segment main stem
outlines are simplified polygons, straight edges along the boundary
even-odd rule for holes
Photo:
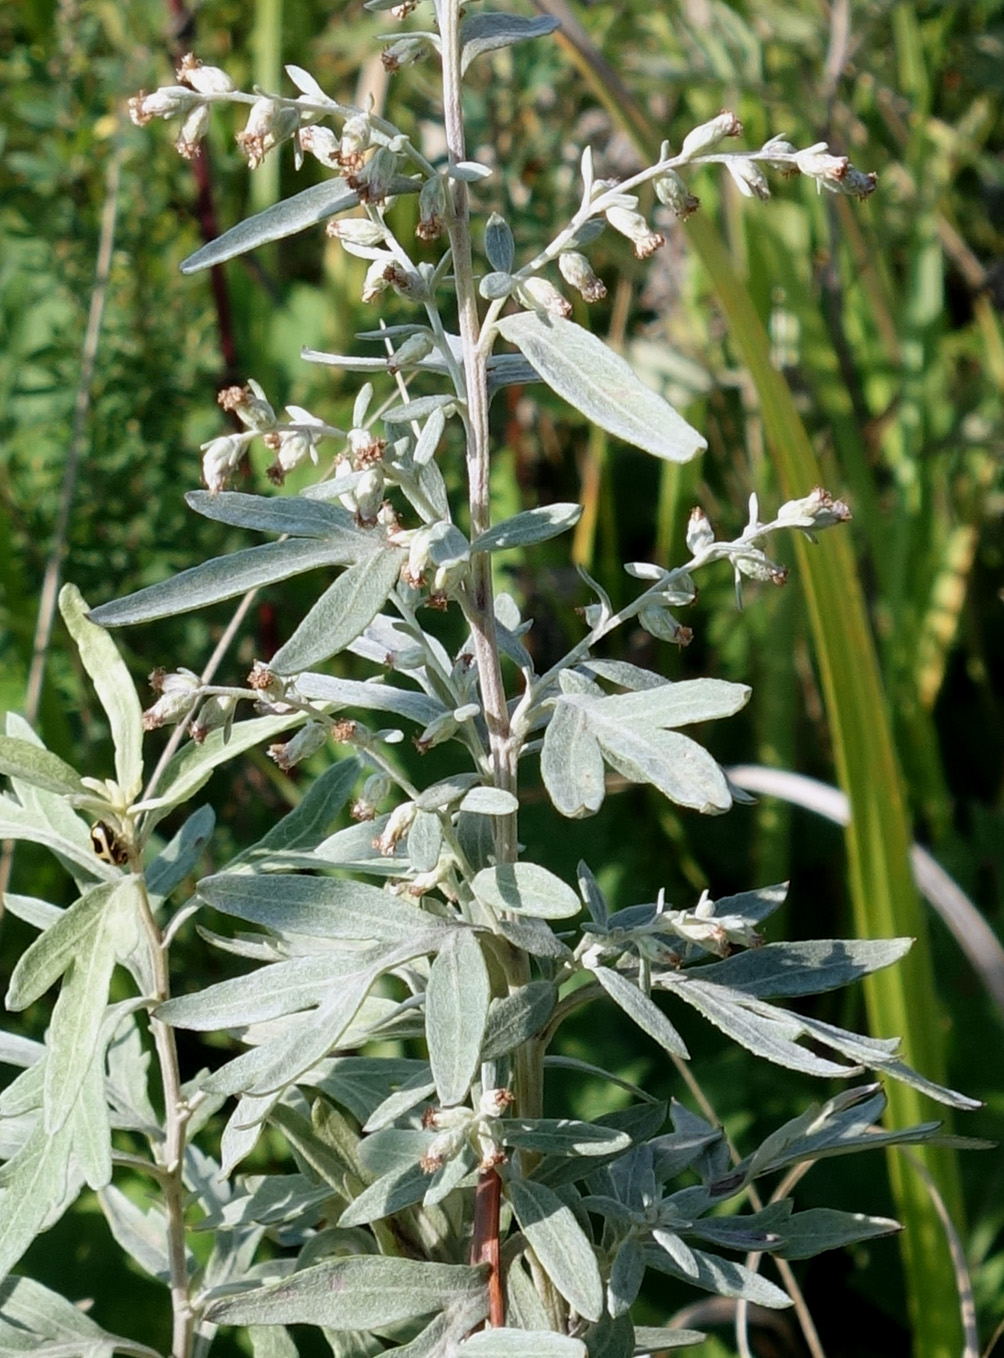
[[[464,181],[451,178],[448,230],[452,253],[466,391],[465,427],[471,537],[483,533],[490,525],[490,454],[486,355],[480,348],[480,321],[472,258],[468,189]],[[465,613],[471,628],[496,787],[515,792],[516,771],[496,633],[490,553],[479,552],[472,554],[470,583],[465,600]],[[442,44],[444,124],[451,167],[465,159],[465,148],[460,61],[458,0],[441,0],[438,6]],[[499,863],[516,861],[516,816],[496,817],[496,856]]]

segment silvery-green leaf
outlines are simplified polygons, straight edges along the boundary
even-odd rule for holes
[[[340,536],[332,538],[288,540],[261,544],[216,558],[181,572],[170,579],[147,587],[121,599],[91,610],[91,618],[102,626],[110,627],[149,621],[189,611],[234,597],[247,591],[284,580],[306,571],[359,559],[358,544]]]
[[[565,961],[571,959],[571,951],[565,943],[560,940],[543,920],[527,917],[518,918],[503,918],[498,921],[498,930],[510,943],[535,957],[550,958]]]
[[[424,424],[413,451],[413,459],[416,465],[420,467],[430,462],[434,456],[445,429],[446,417],[443,408],[437,408],[431,412]]]
[[[634,1326],[635,1353],[646,1353],[681,1347],[685,1347],[703,1342],[707,1339],[707,1335],[701,1332],[674,1328],[644,1327]]]
[[[224,873],[201,880],[198,890],[201,897],[221,912],[283,932],[305,934],[320,938],[356,939],[367,942],[397,943],[407,933],[433,933],[450,928],[447,922],[398,897],[364,883],[346,879],[311,877],[295,874],[271,874],[249,877]]]
[[[73,1153],[84,1180],[92,1190],[99,1191],[110,1183],[112,1175],[112,1130],[105,1088],[105,1051],[108,1035],[107,1030],[102,1033],[83,1074],[79,1068],[76,1073],[76,1088],[69,1116],[73,1126]]]
[[[780,883],[724,897],[718,898],[715,903],[715,911],[717,915],[738,915],[750,922],[756,924],[767,918],[785,902],[788,892],[788,883]]]
[[[676,1232],[656,1227],[652,1233],[654,1243],[668,1255],[686,1277],[693,1279],[699,1275],[699,1268],[693,1251]]]
[[[463,19],[460,30],[461,54],[461,69],[464,74],[473,60],[484,53],[513,45],[520,42],[548,35],[559,27],[558,20],[549,16],[530,18],[514,14],[481,11]]]
[[[0,1349],[6,1358],[13,1353],[48,1352],[58,1353],[65,1358],[104,1358],[105,1346],[108,1354],[119,1350],[133,1354],[137,1358],[160,1358],[156,1351],[134,1341],[121,1339],[105,1331],[77,1306],[32,1279],[12,1275],[0,1282]],[[13,1350],[4,1347],[15,1339],[9,1327],[18,1331]]]
[[[628,363],[592,334],[571,321],[534,312],[524,312],[497,321],[498,330],[505,339],[517,346],[550,387],[591,421],[618,438],[662,458],[676,462],[687,462],[708,445],[704,439],[661,397],[639,379]]]
[[[454,395],[443,394],[417,398],[404,404],[394,406],[383,413],[382,418],[385,424],[405,424],[415,421],[422,421],[430,417],[437,411],[444,411],[448,407],[456,405],[458,398]]]
[[[448,166],[447,171],[450,178],[463,182],[472,183],[483,180],[491,176],[492,170],[488,167],[476,161],[462,160]]]
[[[729,783],[719,765],[705,749],[689,738],[676,732],[654,728],[639,730],[636,725],[598,718],[590,708],[589,728],[599,742],[606,760],[613,769],[633,783],[649,782],[674,803],[708,814],[724,812],[732,805]]]
[[[634,1329],[629,1316],[625,1315],[614,1318],[605,1312],[598,1323],[587,1328],[585,1337],[587,1342],[590,1358],[631,1358],[636,1351],[634,1340]]]
[[[478,900],[496,910],[506,910],[542,919],[572,918],[581,911],[581,903],[576,892],[563,881],[545,868],[532,863],[515,863],[484,869],[475,876],[472,886]]]
[[[667,686],[664,676],[627,662],[589,657],[578,668],[632,691],[645,690]]]
[[[541,759],[541,775],[551,801],[559,813],[569,818],[581,818],[595,814],[603,803],[605,790],[603,758],[599,743],[591,730],[587,713],[566,702],[558,701],[545,730]]]
[[[341,355],[305,348],[301,350],[300,357],[305,361],[326,365],[352,372],[387,372],[388,357],[378,357],[358,355]]]
[[[488,389],[490,403],[499,390],[512,385],[529,385],[542,380],[536,369],[520,354],[504,353],[491,356],[488,361]]]
[[[452,1106],[463,1101],[478,1068],[490,997],[489,976],[478,939],[472,931],[466,929],[453,932],[432,962],[425,999],[425,1023],[430,1063],[440,1106]]]
[[[390,1125],[418,1104],[428,1100],[435,1088],[428,1063],[419,1062],[419,1071],[397,1088],[375,1107],[369,1117],[364,1120],[363,1132],[374,1132]],[[389,1072],[383,1078],[382,1087],[394,1082]]]
[[[262,1096],[242,1095],[232,1113],[223,1131],[220,1144],[221,1176],[228,1176],[236,1165],[254,1149],[265,1120],[274,1108],[280,1096],[280,1092],[272,1092]]]
[[[248,1335],[251,1342],[253,1358],[298,1358],[298,1352],[295,1342],[285,1327],[276,1325],[248,1327]]]
[[[215,768],[254,746],[267,741],[293,726],[303,724],[303,712],[291,712],[277,716],[270,716],[235,722],[227,734],[222,728],[211,731],[202,743],[188,742],[172,758],[163,773],[155,797],[136,805],[145,810],[163,814],[186,801],[204,785]]]
[[[473,787],[460,801],[460,810],[471,813],[492,816],[502,816],[514,814],[518,810],[519,804],[514,794],[503,789],[487,786]]]
[[[337,703],[339,707],[353,707],[365,710],[393,712],[423,725],[428,725],[447,710],[441,702],[422,693],[387,682],[350,680],[307,671],[297,675],[297,690],[303,697],[314,700]]]
[[[33,1066],[45,1056],[44,1044],[16,1033],[0,1030],[0,1063],[27,1069]],[[0,1096],[0,1117],[8,1115],[3,1110],[3,1098],[11,1087],[9,1084]]]
[[[456,802],[472,788],[481,785],[481,775],[475,772],[455,774],[432,784],[421,792],[416,800],[416,805],[422,810],[432,811],[446,808]]]
[[[482,1048],[482,1060],[493,1060],[509,1053],[522,1043],[541,1031],[552,1013],[557,999],[557,990],[551,981],[536,980],[518,988],[507,995],[492,1001],[486,1023]]]
[[[477,537],[471,544],[471,551],[498,551],[535,544],[557,536],[575,525],[581,517],[582,506],[571,503],[554,503],[518,513],[514,516],[495,525]]]
[[[61,1128],[69,1117],[80,1092],[82,1074],[89,1066],[97,1046],[108,995],[108,987],[115,960],[113,947],[103,923],[89,931],[82,941],[64,978],[52,1014],[47,1043],[49,1049],[45,1069],[44,1121],[47,1133],[52,1134]]]
[[[807,1031],[801,1017],[738,992],[708,984],[689,974],[684,985],[667,974],[660,977],[660,985],[677,995],[740,1045],[757,1055],[776,1064],[815,1075],[845,1077],[860,1072],[861,1065],[845,1066],[822,1058],[798,1044],[797,1039]]]
[[[215,813],[209,804],[201,807],[187,818],[179,831],[157,856],[146,870],[147,888],[152,895],[166,897],[194,871],[211,836],[215,825]]]
[[[612,1318],[628,1313],[637,1298],[644,1276],[646,1265],[641,1247],[635,1235],[628,1235],[620,1246],[614,1258],[607,1286],[607,1309]]]
[[[326,659],[342,650],[363,631],[382,607],[397,581],[406,554],[398,549],[387,547],[343,571],[313,605],[290,638],[271,659],[270,667],[280,674],[294,674]]]
[[[611,968],[596,967],[593,973],[605,991],[632,1020],[646,1033],[669,1052],[684,1059],[689,1059],[689,1053],[679,1033],[654,1002],[629,979]]]
[[[512,1178],[507,1186],[507,1191],[520,1227],[542,1266],[561,1295],[586,1319],[597,1321],[603,1311],[604,1290],[593,1248],[572,1211],[551,1189],[532,1180]]]
[[[343,535],[350,540],[358,540],[359,560],[371,550],[371,536],[356,524],[354,516],[344,508],[297,496],[268,496],[226,491],[214,494],[204,490],[186,492],[185,499],[190,508],[206,518],[238,527],[299,537],[325,538]]]
[[[508,274],[512,272],[515,259],[515,244],[513,234],[506,220],[496,212],[492,212],[486,222],[484,234],[484,246],[485,254],[494,269]]]
[[[289,852],[313,850],[322,841],[330,826],[347,801],[358,777],[359,765],[353,757],[346,757],[328,767],[311,785],[299,803],[266,832],[262,839],[230,861],[225,870],[231,874],[239,870],[250,871],[252,866]]]
[[[530,1330],[548,1328],[549,1317],[522,1259],[518,1258],[512,1260],[503,1271],[506,1303],[505,1314],[509,1323]]]
[[[273,205],[233,227],[189,256],[180,266],[183,273],[192,273],[221,263],[264,244],[293,235],[357,205],[359,201],[357,192],[349,188],[345,180],[337,177],[306,189],[288,199]]]
[[[439,861],[443,840],[443,826],[437,813],[418,809],[407,835],[407,856],[413,871],[419,873],[432,871]]]
[[[728,958],[701,968],[701,980],[726,986],[762,998],[774,998],[821,993],[844,986],[869,973],[894,963],[904,956],[913,943],[909,938],[883,940],[816,940],[793,943],[778,943],[739,952]]]
[[[211,1031],[262,1022],[317,1006],[344,978],[375,958],[375,949],[364,952],[326,952],[315,956],[299,957],[265,966],[247,974],[210,985],[193,993],[174,997],[158,1007],[156,1014],[161,1021],[176,1027],[199,1031]]]
[[[662,1250],[655,1246],[647,1246],[644,1250],[646,1263],[649,1267],[682,1279],[721,1296],[739,1298],[774,1309],[785,1308],[793,1304],[787,1294],[759,1274],[753,1272],[742,1265],[699,1250],[692,1251],[698,1272],[695,1277],[688,1275]]]
[[[751,690],[748,686],[715,679],[705,678],[662,684],[635,692],[608,696],[589,709],[598,720],[670,728],[731,716],[743,708],[749,701]]]
[[[169,1280],[170,1274],[167,1218],[158,1202],[150,1202],[145,1211],[113,1185],[109,1185],[98,1195],[107,1223],[117,1243],[146,1272],[163,1283]]]
[[[631,1143],[630,1137],[624,1132],[573,1119],[536,1118],[532,1119],[507,1118],[498,1120],[503,1144],[541,1153],[576,1156],[590,1156],[609,1155],[627,1149]]]
[[[83,1184],[82,1174],[71,1165],[72,1127],[68,1122],[58,1133],[47,1135],[40,1120],[17,1153],[0,1168],[0,1277],[7,1274],[41,1230],[52,1224],[58,1211],[63,1210],[74,1200]]]
[[[416,1162],[404,1167],[391,1170],[354,1196],[339,1218],[339,1224],[347,1227],[369,1224],[395,1214],[422,1201],[430,1185],[431,1176]]]
[[[61,615],[78,648],[81,660],[94,686],[108,719],[115,750],[116,779],[125,798],[130,801],[137,796],[142,785],[142,707],[127,668],[114,642],[88,615],[87,606],[75,585],[67,584],[60,590],[59,603]]]
[[[582,1340],[548,1330],[529,1331],[512,1328],[497,1328],[481,1331],[470,1336],[458,1346],[456,1353],[473,1358],[526,1358],[532,1354],[534,1358],[587,1358],[587,1349]]]
[[[92,887],[67,909],[54,924],[35,940],[19,959],[10,982],[6,999],[7,1009],[16,1011],[23,1009],[34,1002],[59,979],[79,954],[89,949],[91,936],[101,928],[104,910],[121,887],[121,879]]]
[[[353,1256],[332,1259],[250,1293],[214,1304],[207,1312],[207,1319],[216,1324],[281,1324],[301,1323],[327,1326],[337,1330],[385,1327],[446,1309],[454,1301],[487,1293],[485,1268],[434,1263],[384,1256]]]
[[[388,1127],[364,1138],[359,1142],[358,1153],[360,1163],[371,1176],[378,1176],[411,1168],[418,1163],[436,1134],[433,1130],[411,1126],[407,1127]]]
[[[354,1169],[346,1161],[339,1147],[331,1145],[329,1139],[320,1133],[324,1128],[315,1128],[309,1118],[285,1104],[280,1102],[270,1115],[269,1122],[280,1130],[301,1164],[305,1165],[313,1178],[329,1185],[340,1193],[346,1192],[346,1176]]]
[[[307,96],[312,102],[324,104],[337,109],[337,103],[326,94],[313,76],[298,65],[292,64],[286,64],[284,68],[288,76],[299,91]]]
[[[37,787],[66,796],[83,793],[85,789],[76,770],[56,755],[32,742],[7,736],[0,736],[0,773],[16,779],[21,779]]]
[[[580,861],[577,867],[578,884],[580,893],[594,923],[605,926],[610,916],[609,908],[605,898],[592,872],[584,861]]]
[[[479,295],[486,300],[492,301],[507,297],[512,293],[517,285],[517,281],[510,272],[495,270],[483,276],[480,281],[478,287]]]
[[[421,1060],[388,1057],[372,1058],[351,1056],[334,1058],[325,1065],[326,1073],[316,1084],[328,1097],[347,1108],[360,1124],[364,1124],[377,1108],[382,1106],[387,1090],[399,1090],[412,1079],[429,1078],[428,1064]]]

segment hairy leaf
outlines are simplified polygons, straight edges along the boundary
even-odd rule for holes
[[[495,552],[517,547],[531,545],[548,540],[573,527],[581,517],[582,508],[579,504],[555,503],[522,512],[490,528],[472,541],[471,551],[482,551]]]
[[[212,493],[204,490],[187,492],[185,500],[190,507],[204,517],[234,526],[300,537],[323,538],[338,536],[350,540],[357,539],[360,559],[371,551],[371,536],[356,524],[354,516],[346,509],[297,496],[266,496],[235,492]]]
[[[452,932],[433,961],[426,990],[425,1023],[430,1063],[440,1106],[456,1105],[464,1099],[478,1068],[490,997],[490,981],[480,945],[473,931],[463,929]]]
[[[465,18],[460,28],[461,58],[461,69],[464,74],[473,60],[484,53],[549,34],[559,27],[558,20],[549,16],[532,18],[500,12],[480,12]]]
[[[689,1059],[689,1053],[679,1033],[650,997],[642,992],[631,980],[611,968],[597,967],[592,972],[605,991],[640,1028],[669,1052],[684,1059]]]
[[[272,658],[270,665],[278,674],[294,674],[340,652],[365,629],[382,607],[397,581],[406,554],[398,549],[386,547],[349,567],[336,579],[312,606],[291,637]]]
[[[569,918],[579,913],[581,906],[577,893],[559,878],[544,868],[532,863],[515,863],[484,869],[475,876],[472,885],[477,899],[496,910],[506,910],[542,919]]]
[[[189,256],[180,266],[182,273],[192,273],[224,262],[260,246],[298,233],[358,204],[358,193],[350,188],[344,179],[337,177],[306,189],[268,208],[231,228]]]
[[[37,787],[65,796],[83,793],[85,789],[76,770],[56,755],[33,742],[4,735],[0,737],[0,773],[15,779],[20,779]]]
[[[550,1188],[533,1180],[512,1178],[507,1186],[507,1191],[522,1231],[557,1290],[586,1319],[598,1321],[603,1310],[604,1291],[593,1247],[570,1209]]]

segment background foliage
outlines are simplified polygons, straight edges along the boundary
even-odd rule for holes
[[[727,105],[747,124],[750,146],[782,131],[799,144],[826,138],[881,180],[866,206],[818,197],[806,182],[778,189],[768,211],[746,203],[710,173],[695,186],[748,286],[833,491],[853,503],[855,544],[917,837],[928,843],[1001,934],[1004,872],[1001,470],[1004,5],[682,3],[659,8],[630,3],[579,5],[573,14],[656,130],[670,139]],[[330,90],[372,90],[402,127],[417,128],[435,86],[419,65],[385,88],[371,36],[385,27],[357,6],[206,3],[194,18],[150,0],[48,4],[23,2],[0,21],[3,159],[0,216],[0,532],[8,547],[0,592],[0,706],[22,710],[41,583],[50,552],[65,551],[64,572],[92,603],[120,596],[233,545],[223,527],[190,515],[180,495],[198,481],[197,445],[223,428],[214,390],[253,373],[277,403],[298,402],[344,425],[353,396],[324,370],[298,362],[300,345],[342,351],[373,318],[358,302],[361,266],[316,231],[227,266],[224,310],[205,276],[182,280],[176,270],[214,214],[217,230],[309,181],[288,162],[253,180],[214,122],[208,204],[162,129],[135,130],[123,118],[124,95],[165,82],[174,48],[226,67],[241,85],[276,86],[282,60],[299,59]],[[611,292],[591,323],[648,371],[709,438],[709,454],[684,469],[625,454],[610,462],[601,439],[545,393],[497,404],[499,513],[554,499],[585,499],[574,552],[618,599],[621,558],[676,559],[688,508],[699,501],[723,533],[739,529],[748,492],[781,499],[765,440],[764,413],[713,289],[688,240],[701,216],[644,266],[606,237],[592,255]],[[568,875],[587,850],[613,903],[633,880],[660,881],[672,900],[710,884],[715,895],[791,876],[785,938],[851,933],[839,831],[775,801],[710,822],[679,814],[643,789],[629,788],[604,822],[567,823],[553,869]],[[756,702],[714,734],[716,757],[789,766],[833,780],[833,758],[797,570],[785,592],[761,592],[739,616],[727,577],[705,580],[691,647],[676,656],[641,633],[628,638],[622,657],[660,667],[670,679],[704,672],[752,683]],[[505,167],[494,183],[519,239],[529,241],[574,200],[577,145],[590,141],[602,172],[626,173],[639,164],[623,102],[604,109],[565,51],[545,42],[504,54],[475,84],[470,146]],[[910,1340],[895,1243],[877,1242],[808,1264],[804,1286],[830,1354],[904,1353]],[[1002,1022],[940,923],[931,932],[950,1083],[988,1103],[963,1130],[999,1136],[1004,1097]],[[707,1093],[735,1139],[755,1138],[799,1108],[810,1091],[726,1050],[696,1025],[684,1032]],[[999,1157],[963,1158],[964,1232],[985,1338],[999,1319],[1004,1282],[1004,1187]],[[39,726],[48,745],[82,768],[106,763],[105,734],[65,636],[56,631],[47,658]],[[117,210],[105,308],[68,531],[54,541],[102,220],[111,195]],[[77,1294],[104,1293],[110,1241],[86,1203],[36,1246],[30,1270]],[[579,582],[539,547],[509,585],[541,622],[530,635],[541,667],[575,635]],[[215,799],[238,844],[248,841],[299,795],[298,785],[255,757]],[[120,634],[139,672],[204,660],[228,614],[222,609]],[[620,1026],[567,1028],[568,1054],[598,1056],[659,1096],[678,1092],[675,1074]],[[882,1162],[857,1159],[818,1166],[799,1189],[802,1205],[836,1201],[888,1212]],[[235,676],[284,640],[283,619],[303,614],[293,587],[258,602],[224,667]],[[18,851],[14,888],[58,900],[46,861]],[[132,1273],[101,1322],[126,1334],[147,1286]],[[818,1016],[853,1025],[858,993],[817,1000]],[[598,1091],[572,1078],[561,1092],[578,1116],[592,1116]],[[17,921],[5,920],[2,957],[8,969],[24,944]],[[531,858],[549,822],[522,821]],[[265,489],[261,466],[249,470],[247,488]]]

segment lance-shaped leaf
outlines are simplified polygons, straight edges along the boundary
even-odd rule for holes
[[[472,541],[470,550],[491,552],[531,545],[548,540],[573,527],[581,517],[582,506],[571,503],[556,503],[522,512],[493,526]]]
[[[313,850],[323,839],[354,788],[360,766],[354,758],[346,757],[326,769],[311,785],[299,803],[266,832],[262,839],[232,859],[225,869],[230,876],[239,871],[250,873],[253,867],[285,853]]]
[[[532,1354],[534,1358],[587,1358],[587,1348],[582,1340],[547,1330],[530,1331],[512,1328],[498,1328],[482,1331],[469,1337],[460,1344],[456,1352],[466,1358],[525,1358]]]
[[[122,886],[123,879],[120,875],[116,881],[99,885],[88,890],[60,915],[56,922],[35,940],[19,959],[11,979],[6,999],[7,1009],[16,1011],[24,1009],[35,1001],[59,979],[78,956],[90,949],[92,936],[102,928],[105,911]]]
[[[614,1257],[607,1286],[607,1308],[610,1315],[614,1317],[628,1313],[637,1298],[644,1276],[646,1266],[642,1248],[636,1236],[627,1235]]]
[[[290,638],[272,658],[270,665],[278,674],[293,674],[329,658],[345,648],[367,627],[385,603],[398,578],[406,554],[398,549],[388,547],[346,569],[318,599]]]
[[[77,1354],[103,1355],[118,1351],[131,1353],[137,1358],[159,1358],[157,1352],[135,1341],[120,1338],[104,1330],[93,1320],[69,1301],[30,1278],[11,1276],[0,1283],[0,1321],[3,1325],[0,1347],[13,1342],[13,1348],[5,1352],[65,1353],[67,1358]],[[7,1327],[13,1327],[16,1333],[11,1335]]]
[[[312,569],[358,560],[358,542],[340,536],[331,538],[297,539],[263,544],[216,558],[181,572],[170,579],[147,587],[121,599],[91,610],[91,618],[102,626],[111,627],[149,621],[170,616],[231,598],[246,591],[284,580]]]
[[[341,507],[298,496],[266,496],[234,492],[211,493],[203,490],[189,491],[184,498],[191,508],[204,517],[238,527],[302,537],[324,538],[337,535],[350,540],[357,539],[359,559],[371,552],[372,536],[357,525],[353,515]]]
[[[604,1291],[593,1247],[569,1207],[549,1188],[532,1180],[511,1179],[506,1189],[522,1231],[557,1290],[586,1319],[598,1321],[603,1311]]]
[[[634,1326],[634,1351],[640,1353],[658,1352],[674,1348],[691,1346],[706,1340],[708,1336],[702,1332],[674,1328]]]
[[[746,706],[752,692],[748,686],[715,679],[701,679],[648,686],[639,691],[606,696],[596,706],[603,720],[615,723],[641,723],[648,726],[671,729],[703,721],[719,719],[733,715]]]
[[[448,923],[399,897],[355,880],[312,877],[295,874],[270,874],[251,877],[223,873],[200,881],[198,895],[221,912],[283,932],[305,934],[317,937],[395,943],[408,933],[433,933],[451,928]]]
[[[464,74],[472,61],[484,53],[513,45],[520,42],[548,35],[559,27],[558,20],[549,16],[532,18],[499,12],[481,12],[466,18],[460,27],[461,59],[461,69]]]
[[[215,1324],[287,1324],[300,1323],[323,1326],[336,1330],[366,1330],[393,1325],[451,1307],[453,1303],[484,1294],[487,1309],[487,1269],[383,1256],[368,1255],[336,1258],[295,1273],[277,1283],[210,1306],[206,1318]]]
[[[545,730],[541,759],[541,775],[555,809],[568,818],[581,818],[595,814],[603,803],[605,792],[603,757],[599,742],[590,728],[588,713],[564,701],[559,701]]]
[[[78,647],[80,656],[108,718],[114,746],[116,778],[125,798],[131,801],[138,793],[142,784],[142,706],[127,668],[117,648],[105,631],[88,618],[87,607],[77,587],[67,584],[60,591],[59,606],[64,621]]]
[[[177,833],[145,871],[149,893],[155,896],[166,897],[194,871],[211,836],[215,825],[215,813],[210,805],[204,805],[189,816]]]
[[[732,804],[732,796],[724,773],[710,754],[694,741],[678,732],[642,726],[635,722],[622,721],[599,710],[606,699],[595,702],[589,711],[590,729],[599,742],[607,763],[630,782],[649,782],[674,803],[706,813],[726,811]]]
[[[627,362],[591,333],[571,321],[534,312],[523,312],[497,321],[498,330],[505,339],[517,346],[543,379],[555,391],[590,420],[617,438],[671,462],[687,462],[707,446],[704,438],[686,422],[670,404],[642,382]]]
[[[366,1225],[399,1212],[422,1201],[432,1182],[432,1176],[416,1163],[390,1170],[355,1196],[339,1217],[339,1225],[344,1227]]]
[[[394,712],[426,727],[448,710],[443,703],[422,693],[383,682],[366,682],[309,672],[297,674],[297,690],[304,698],[334,703],[340,707],[352,707],[366,710]]]
[[[884,940],[813,940],[795,943],[778,943],[736,953],[720,962],[702,967],[700,979],[763,998],[817,994],[846,985],[873,971],[895,963],[908,951],[912,944],[910,939]],[[732,912],[720,909],[722,902],[716,902],[716,913],[725,914]]]
[[[350,189],[345,179],[336,177],[321,184],[310,187],[238,224],[198,250],[181,264],[181,272],[188,274],[216,265],[265,244],[291,236],[357,205],[359,200],[357,191]]]
[[[425,1024],[430,1063],[440,1106],[456,1105],[464,1099],[478,1068],[490,997],[490,981],[479,942],[472,930],[460,929],[449,936],[431,965],[425,1000]]]
[[[683,1040],[675,1028],[649,996],[645,994],[628,978],[611,968],[597,967],[592,972],[605,991],[637,1025],[667,1051],[684,1059],[689,1059],[689,1054]]]
[[[492,1002],[486,1023],[482,1051],[482,1060],[492,1060],[509,1053],[523,1042],[540,1032],[551,1015],[557,1000],[557,989],[551,981],[537,979]]]
[[[647,1266],[722,1296],[740,1299],[774,1309],[786,1308],[792,1305],[791,1298],[773,1283],[742,1265],[699,1250],[691,1251],[698,1272],[692,1275],[679,1266],[671,1256],[657,1246],[645,1246],[644,1253]]]
[[[500,1119],[498,1125],[503,1144],[541,1153],[574,1156],[592,1156],[609,1155],[627,1149],[631,1143],[629,1135],[622,1131],[573,1119],[538,1118],[534,1119]]]
[[[0,1169],[0,1276],[6,1275],[41,1231],[52,1224],[77,1196],[83,1183],[83,1177],[72,1161],[72,1124],[68,1121],[58,1133],[47,1135],[40,1118],[26,1140],[15,1154]]]
[[[0,773],[15,779],[20,779],[36,787],[65,796],[70,796],[83,793],[85,789],[76,770],[56,755],[31,741],[4,735],[0,737]]]
[[[579,913],[582,907],[577,893],[562,880],[541,866],[531,863],[514,863],[483,869],[474,878],[472,887],[479,901],[498,911],[506,910],[543,919],[569,918]]]

